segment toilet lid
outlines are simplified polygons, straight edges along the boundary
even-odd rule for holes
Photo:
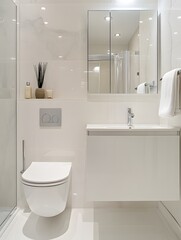
[[[72,164],[69,162],[32,162],[30,166],[27,169],[22,175],[22,180],[26,182],[32,183],[43,184],[52,183],[61,182],[68,178],[70,173],[71,167]]]

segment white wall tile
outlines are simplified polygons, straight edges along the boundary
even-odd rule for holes
[[[176,18],[181,15],[181,2],[176,0],[172,1],[168,0],[167,1],[163,0],[160,0],[159,3],[160,8],[159,10],[161,14],[161,60],[162,64],[161,65],[161,69],[162,75],[168,71],[169,71],[175,68],[179,68],[181,65],[181,48],[180,44],[181,38],[181,31],[180,33],[181,25],[181,19]],[[179,202],[164,202],[164,203],[169,210],[177,220],[180,225],[181,223],[181,214],[180,210],[181,206],[181,201],[177,201]],[[181,113],[176,116],[171,118],[166,119],[162,118],[161,122],[172,126],[176,126],[181,127]],[[173,33],[177,32],[177,34]]]
[[[19,100],[19,126],[22,130],[19,134],[19,143],[24,139],[25,141],[25,151],[26,167],[28,167],[32,161],[72,161],[73,165],[72,178],[72,187],[71,200],[72,206],[79,207],[89,204],[84,201],[85,198],[84,193],[86,154],[86,130],[85,128],[87,123],[126,123],[127,119],[127,107],[131,106],[135,114],[134,123],[159,123],[157,112],[158,105],[156,101],[144,103],[137,102],[137,103],[130,102],[125,103],[115,102],[89,102],[81,100],[65,100],[56,99],[52,100]],[[61,128],[39,128],[39,108],[49,108],[62,108],[62,124]],[[20,146],[19,149],[19,166],[21,166],[22,158]],[[20,198],[20,205],[23,204]],[[21,190],[19,190],[19,194],[21,195]],[[21,188],[19,184],[19,189]]]
[[[71,196],[70,201],[74,207],[81,207],[89,204],[85,202],[84,192],[86,153],[86,123],[126,123],[127,119],[127,108],[131,106],[135,114],[134,123],[159,123],[158,113],[158,96],[138,96],[124,96],[120,97],[114,96],[108,96],[102,99],[92,97],[91,100],[87,95],[87,77],[86,73],[87,37],[86,39],[87,27],[86,18],[88,9],[110,9],[133,8],[145,8],[149,9],[157,7],[157,1],[150,0],[148,1],[138,0],[132,5],[126,5],[113,1],[76,1],[62,0],[58,1],[54,0],[50,1],[22,0],[20,6],[20,64],[19,81],[20,91],[18,105],[18,126],[19,130],[18,145],[18,167],[21,171],[22,164],[21,141],[25,139],[25,145],[26,167],[33,161],[55,160],[68,161],[73,161]],[[47,89],[53,89],[54,100],[23,100],[24,96],[24,89],[26,81],[30,81],[33,88],[33,90],[37,87],[33,67],[39,61],[49,62],[45,78],[45,83],[44,87]],[[43,129],[39,127],[39,108],[46,108],[48,107],[53,108],[58,107],[62,108],[62,124],[61,128],[53,129]],[[21,184],[18,178],[19,206],[25,206],[23,194],[21,190]],[[39,9],[43,4],[47,8],[44,12]],[[47,25],[41,24],[44,20],[48,21]],[[60,55],[64,55],[62,59],[57,58]],[[60,34],[64,37],[57,39]]]

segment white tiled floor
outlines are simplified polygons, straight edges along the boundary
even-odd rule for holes
[[[29,239],[40,240],[80,240],[179,240],[172,232],[162,218],[157,209],[144,208],[140,209],[134,208],[98,208],[96,209],[67,209],[63,214],[53,218],[42,218],[29,213],[24,212],[20,210],[1,238],[1,240],[25,240]]]

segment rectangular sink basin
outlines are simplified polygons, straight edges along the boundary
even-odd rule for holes
[[[133,126],[129,127],[128,125],[124,124],[87,124],[86,128],[87,130],[88,135],[124,135],[122,134],[127,135],[158,135],[162,134],[163,135],[180,135],[180,128],[176,127],[166,126],[162,125],[150,124],[134,124]]]

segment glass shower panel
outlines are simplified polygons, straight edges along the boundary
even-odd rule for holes
[[[17,22],[16,11],[16,5],[10,0],[1,0],[0,3],[0,114],[0,170],[0,225],[1,225],[16,205],[16,108],[17,110],[16,103],[16,31]]]

